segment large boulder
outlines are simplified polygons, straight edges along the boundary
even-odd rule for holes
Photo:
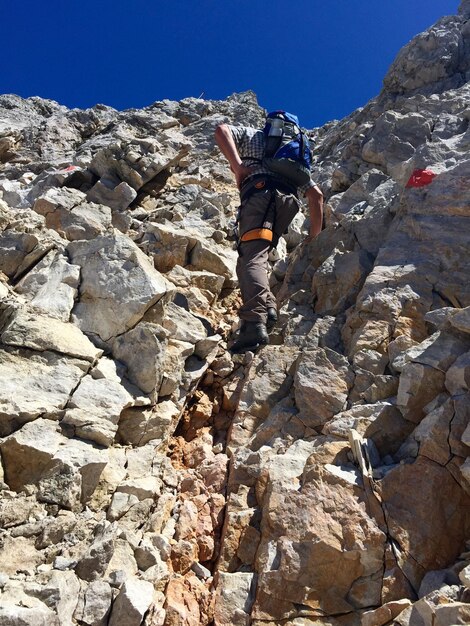
[[[107,341],[133,327],[143,316],[147,309],[160,299],[166,291],[166,283],[162,276],[154,269],[149,260],[130,239],[117,232],[112,235],[99,237],[91,241],[72,242],[68,248],[73,263],[81,267],[80,298],[73,311],[73,318],[79,327],[85,332],[98,335],[102,340]]]

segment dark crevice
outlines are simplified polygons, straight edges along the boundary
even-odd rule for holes
[[[46,247],[40,257],[33,262],[20,273],[15,275],[11,280],[11,284],[13,288],[28,274],[45,258],[50,251],[54,249],[54,245],[49,246],[51,247]],[[28,256],[33,253],[37,246],[27,255]]]

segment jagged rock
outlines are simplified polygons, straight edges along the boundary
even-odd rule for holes
[[[372,266],[371,256],[363,250],[341,253],[335,249],[331,255],[316,271],[312,283],[312,292],[316,300],[315,310],[322,315],[329,314],[334,315],[343,310],[354,301],[361,288],[364,281]]]
[[[449,392],[454,395],[468,391],[470,388],[470,352],[467,352],[456,359],[453,364],[446,373],[445,384],[446,387]]]
[[[253,93],[236,94],[222,102],[191,98],[180,102],[160,101],[142,110],[117,111],[100,105],[81,112],[38,98],[0,97],[0,196],[0,294],[4,312],[0,376],[2,454],[0,519],[2,523],[0,623],[14,626],[79,621],[90,626],[108,623],[113,595],[118,593],[111,620],[120,621],[128,601],[123,584],[146,581],[155,591],[148,612],[136,611],[135,624],[203,626],[214,623],[358,626],[362,623],[437,626],[467,621],[468,592],[457,578],[466,569],[470,483],[468,420],[468,312],[470,305],[468,242],[469,2],[463,1],[458,16],[447,17],[409,43],[391,67],[379,96],[346,118],[309,131],[315,145],[313,173],[325,196],[325,228],[315,240],[302,242],[308,225],[304,206],[270,262],[275,264],[271,285],[279,303],[280,319],[268,345],[254,354],[230,357],[223,351],[238,299],[234,291],[236,254],[228,240],[238,198],[228,166],[214,146],[213,131],[220,122],[263,125],[263,113]],[[353,428],[364,437],[362,452],[378,449],[361,471],[346,439]],[[84,343],[74,324],[98,346]],[[78,592],[74,570],[85,577]],[[69,604],[79,600],[73,619]],[[397,614],[417,594],[420,599]]]
[[[166,439],[174,430],[181,412],[180,408],[175,405],[171,400],[166,400],[156,404],[155,406],[149,409],[134,408],[126,409],[121,413],[118,433],[121,440],[125,443],[140,446],[144,445],[151,441]]]
[[[5,472],[5,478],[11,489],[19,491],[27,485],[38,485],[39,497],[45,501],[60,504],[68,508],[75,509],[90,498],[98,484],[99,477],[107,462],[107,454],[80,441],[71,441],[61,435],[55,422],[40,418],[24,426],[19,432],[9,436],[0,444]]]
[[[26,520],[41,517],[44,513],[43,505],[37,502],[34,496],[19,495],[15,497],[12,493],[9,500],[4,492],[3,497],[2,508],[0,512],[0,523],[2,527],[6,529],[11,527],[18,526]]]
[[[394,619],[404,610],[412,604],[410,600],[406,599],[396,601],[387,603],[374,610],[364,612],[361,617],[361,626],[383,626]]]
[[[101,356],[103,351],[96,348],[86,336],[74,325],[24,310],[19,309],[11,313],[8,321],[3,327],[0,337],[1,342],[5,345],[24,348],[29,348],[40,352],[51,351],[92,362]]]
[[[68,403],[62,424],[70,428],[75,435],[98,443],[107,446],[111,444],[118,429],[119,418],[123,409],[136,405],[148,404],[148,400],[140,394],[140,391],[124,381],[116,363],[106,358],[102,358],[94,369],[80,381],[80,385],[75,389]],[[93,419],[90,419],[90,411],[93,411]]]
[[[74,513],[66,510],[61,510],[58,514],[56,518],[47,517],[43,522],[41,531],[36,542],[36,547],[39,549],[44,549],[51,545],[58,545],[70,531],[71,533],[77,524],[77,521]]]
[[[160,590],[169,581],[170,573],[165,561],[169,559],[171,554],[171,547],[167,539],[162,535],[154,533],[146,533],[134,553],[135,558],[140,570],[146,570],[146,580],[157,583]]]
[[[90,366],[88,362],[45,351],[40,353],[25,349],[7,347],[1,350],[0,369],[0,433],[4,436],[8,434],[17,426],[33,420],[40,416],[47,416],[51,418],[57,418],[68,402],[72,393]]]
[[[107,519],[111,521],[115,521],[124,515],[133,506],[139,502],[138,498],[134,495],[120,492],[114,492],[112,500],[107,512]]]
[[[459,574],[459,578],[463,585],[468,589],[470,589],[470,565],[467,565]]]
[[[31,271],[22,278],[14,289],[26,298],[35,309],[63,321],[69,321],[70,315],[78,289],[80,273],[80,268],[76,265],[71,265],[61,253],[51,250]]]
[[[112,558],[115,547],[117,531],[115,527],[107,523],[97,528],[96,536],[86,552],[79,561],[75,569],[76,574],[83,580],[91,582],[100,579],[106,571]]]
[[[236,273],[236,255],[235,251],[219,246],[207,240],[199,240],[193,248],[190,257],[190,264],[192,269],[209,272],[225,277],[225,286],[233,286],[237,284]]]
[[[465,623],[468,619],[469,611],[468,603],[459,602],[457,594],[459,587],[446,585],[440,589],[419,600],[401,613],[396,619],[396,623],[400,626],[412,626],[413,623],[419,623],[425,626],[431,626],[432,623],[438,626],[444,626],[451,624]]]
[[[170,222],[161,224],[157,223],[151,223],[146,227],[146,231],[141,246],[148,253],[153,257],[155,267],[162,272],[168,272],[176,266],[183,266],[187,265],[188,261],[189,250],[195,245],[197,238],[190,233],[183,230]]]
[[[403,418],[398,408],[389,402],[379,402],[375,404],[366,404],[355,406],[346,411],[338,413],[322,427],[322,433],[335,436],[347,440],[350,430],[354,429],[365,438],[369,438],[374,442],[382,456],[395,453],[403,440],[410,432],[413,427],[408,421]]]
[[[198,626],[201,624],[209,624],[213,618],[213,611],[210,598],[205,585],[192,573],[184,577],[178,576],[171,580],[166,591],[166,616],[165,623],[169,626]]]
[[[451,422],[454,417],[454,407],[452,401],[448,400],[428,413],[413,432],[411,438],[416,442],[414,451],[410,441],[406,442],[402,448],[404,455],[409,454],[416,457],[418,453],[444,466],[451,460],[451,450],[448,444],[451,428]]]
[[[112,600],[112,590],[110,586],[107,582],[100,580],[90,582],[83,594],[79,598],[77,606],[73,617],[87,626],[106,626],[107,620],[111,606]]]
[[[134,545],[136,540],[133,534],[127,533],[121,538],[116,539],[112,548],[112,554],[108,564],[103,578],[108,581],[113,587],[118,587],[129,578],[138,574],[138,567],[134,557]],[[140,516],[145,516],[147,510],[139,510]]]
[[[125,182],[121,182],[105,178],[101,178],[86,194],[87,200],[93,203],[105,205],[116,211],[124,211],[132,202],[137,197],[137,192],[129,185]]]
[[[418,594],[419,598],[425,597],[433,592],[441,589],[448,585],[458,584],[459,579],[455,573],[450,569],[446,569],[442,570],[432,570],[425,575],[421,583]]]
[[[423,365],[419,363],[411,362],[406,365],[403,369],[400,378],[397,399],[397,403],[405,418],[417,424],[422,419],[424,407],[442,391],[444,390],[445,374],[441,371],[431,366]]]
[[[19,271],[28,255],[32,253],[39,243],[38,237],[31,233],[25,233],[16,231],[12,229],[4,230],[0,235],[0,252],[2,260],[2,270],[8,277],[12,278],[18,275]]]
[[[470,306],[459,311],[455,312],[455,314],[450,317],[450,324],[455,328],[462,332],[470,333]]]
[[[189,357],[194,354],[194,346],[190,343],[170,339],[168,345],[163,366],[163,377],[159,392],[161,396],[168,396],[175,393],[180,385],[182,384],[185,373],[185,365]]]
[[[13,605],[0,607],[0,626],[61,626],[58,616],[56,614],[41,603],[42,606],[28,607],[17,606]]]
[[[125,480],[118,486],[117,491],[136,496],[140,501],[160,495],[162,487],[162,482],[157,476],[146,476],[148,477],[143,477]]]
[[[452,364],[465,350],[467,343],[462,338],[450,335],[439,331],[421,343],[408,349],[393,361],[393,368],[401,372],[406,364],[412,362],[418,363],[432,367],[443,372],[447,371]]]
[[[257,619],[279,621],[295,613],[295,605],[303,605],[328,613],[335,611],[349,612],[357,608],[380,604],[385,536],[363,509],[354,486],[344,479],[320,470],[313,464],[305,470],[300,491],[282,485],[280,480],[273,483],[266,492],[263,503],[262,539],[257,552],[256,567],[259,576],[256,601],[251,615]],[[342,510],[332,510],[327,503],[341,493]],[[358,532],[362,538],[359,544],[350,544],[348,537],[358,537]],[[346,533],[341,530],[334,532],[335,527],[349,529]]]
[[[164,375],[163,368],[166,354],[168,333],[159,325],[147,323],[140,323],[134,328],[116,338],[113,344],[113,355],[127,366],[129,379],[147,394],[158,392]]]
[[[331,350],[319,348],[319,349],[305,351],[300,358],[296,369],[295,380],[295,393],[296,403],[302,415],[302,419],[308,426],[313,427],[319,426],[345,408],[348,392],[352,383],[352,375],[347,360],[341,355]]]
[[[97,152],[89,166],[92,172],[99,176],[107,179],[124,181],[130,185],[134,190],[138,190],[160,172],[170,167],[179,161],[188,151],[191,144],[184,136],[174,129],[169,129],[162,131],[158,139],[150,138],[131,141],[119,141]]]
[[[42,586],[38,589],[26,587],[26,591],[32,595],[37,597],[56,613],[59,619],[59,623],[66,625],[72,624],[72,616],[77,605],[78,596],[80,589],[80,582],[72,571],[64,572],[53,571],[51,574],[41,575],[38,578],[38,582]]]
[[[70,243],[68,249],[73,263],[81,266],[80,300],[76,305],[73,312],[73,319],[84,332],[96,334],[106,341],[130,329],[141,319],[147,309],[158,300],[166,291],[166,284],[162,276],[153,268],[145,255],[139,250],[135,244],[122,234],[116,233],[110,236],[99,237],[90,242],[83,241]]]
[[[215,602],[214,615],[214,622],[216,626],[247,626],[250,622],[250,612],[254,599],[252,588],[254,575],[250,573],[227,573],[221,572],[219,580],[218,590]]]
[[[193,286],[201,290],[202,294],[212,301],[214,297],[218,297],[222,289],[224,282],[223,276],[206,271],[191,271],[176,264],[165,276],[169,280],[178,287],[189,289]]]
[[[111,212],[108,208],[92,202],[87,203],[85,194],[77,190],[64,187],[60,189],[56,188],[48,189],[45,194],[37,198],[33,206],[34,210],[45,217],[46,226],[58,232],[65,238],[69,240],[92,239],[102,234],[111,227]]]
[[[447,89],[460,83],[449,79],[457,70],[461,58],[463,43],[460,32],[459,23],[453,18],[442,18],[437,24],[426,32],[416,37],[406,46],[402,49],[393,63],[384,79],[384,87],[388,92],[396,93],[413,92],[420,88],[424,89],[437,83],[446,84],[447,78]]]
[[[152,602],[154,592],[153,585],[149,582],[136,579],[129,579],[123,585],[116,599],[113,604],[111,615],[109,621],[109,626],[139,626],[145,614],[149,608]]]
[[[413,464],[400,465],[389,471],[382,481],[381,492],[387,514],[388,531],[400,547],[400,565],[415,589],[419,589],[419,584],[427,570],[442,568],[456,559],[462,548],[469,519],[469,498],[445,468],[420,456]],[[408,486],[405,494],[399,486],[403,484]],[[454,503],[450,509],[445,505],[450,501]]]
[[[374,350],[361,350],[354,355],[353,361],[354,365],[370,372],[376,375],[380,375],[384,373],[385,368],[387,364],[387,356],[380,353]]]
[[[25,205],[25,190],[23,185],[18,181],[11,181],[5,180],[0,183],[0,191],[2,194],[2,198],[9,206],[14,207],[21,207]]]
[[[6,536],[0,548],[0,557],[2,564],[2,572],[6,575],[12,577],[20,575],[33,576],[36,572],[36,568],[43,564],[45,560],[45,556],[43,552],[38,551],[35,547],[34,537],[18,537]]]
[[[207,335],[206,329],[201,321],[181,307],[172,302],[165,306],[165,316],[162,323],[163,326],[175,340],[195,344],[205,339]]]

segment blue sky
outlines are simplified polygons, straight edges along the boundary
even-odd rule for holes
[[[21,2],[5,0],[0,16],[2,51],[0,63],[0,93],[15,93],[24,97],[35,95],[56,100],[67,106],[85,108],[101,102],[119,109],[142,107],[165,98],[176,100],[189,96],[222,99],[235,92],[251,89],[256,92],[261,105],[269,109],[282,108],[297,113],[303,126],[312,127],[344,116],[365,103],[380,91],[383,77],[400,48],[415,35],[434,23],[441,16],[457,13],[459,0],[292,0],[169,0],[165,2],[158,0],[25,0]]]

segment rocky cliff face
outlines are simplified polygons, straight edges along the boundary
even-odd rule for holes
[[[327,198],[325,228],[315,242],[305,243],[305,217],[298,215],[273,259],[272,283],[282,311],[270,345],[254,354],[231,358],[225,341],[236,316],[235,252],[227,239],[237,200],[230,172],[213,143],[213,130],[222,121],[259,125],[263,113],[252,93],[235,95],[220,103],[194,99],[158,102],[146,109],[121,112],[102,106],[76,111],[39,98],[0,97],[0,446],[0,625],[170,626],[187,625],[445,626],[470,623],[470,273],[468,228],[470,208],[470,1],[463,1],[457,16],[444,18],[402,50],[385,78],[382,94],[346,119],[312,131],[316,153],[315,176]]]

